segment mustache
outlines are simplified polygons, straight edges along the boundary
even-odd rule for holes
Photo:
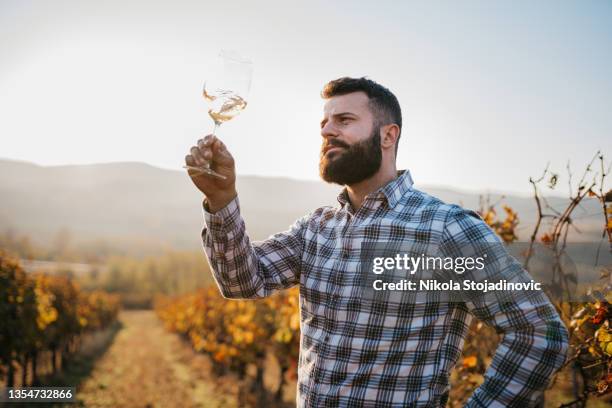
[[[321,149],[323,150],[329,147],[333,147],[348,148],[350,147],[350,145],[344,142],[336,140],[331,140],[329,141],[323,145]]]

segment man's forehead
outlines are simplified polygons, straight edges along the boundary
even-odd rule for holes
[[[329,116],[344,112],[349,112],[358,114],[370,111],[368,105],[369,100],[368,96],[363,92],[354,92],[348,94],[335,96],[328,99],[324,105],[324,115]]]

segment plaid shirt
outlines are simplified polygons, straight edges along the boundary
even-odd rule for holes
[[[246,233],[237,198],[215,214],[208,212],[204,204],[205,227],[202,232],[204,248],[212,267],[214,277],[223,296],[232,299],[250,299],[266,297],[279,290],[299,285],[300,295],[301,332],[297,403],[299,407],[441,407],[447,404],[449,389],[449,373],[459,358],[473,316],[494,327],[503,336],[483,383],[477,388],[467,403],[466,407],[533,407],[555,372],[564,362],[568,344],[568,333],[553,306],[543,293],[522,297],[510,303],[487,303],[476,298],[466,302],[403,303],[390,301],[382,306],[364,300],[363,289],[355,275],[361,261],[360,249],[364,244],[379,242],[401,242],[419,237],[438,246],[460,242],[501,242],[492,230],[473,212],[441,201],[413,188],[409,171],[400,171],[398,177],[376,192],[367,196],[358,211],[353,211],[345,189],[338,198],[340,206],[320,208],[295,222],[288,231],[276,234],[261,242],[251,242]],[[508,267],[528,282],[530,275],[516,262]]]

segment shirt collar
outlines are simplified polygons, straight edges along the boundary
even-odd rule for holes
[[[414,183],[409,170],[399,170],[397,173],[397,177],[375,192],[368,195],[368,197],[385,197],[390,208],[393,208],[400,200],[412,187]],[[346,186],[336,198],[343,208],[349,201]]]

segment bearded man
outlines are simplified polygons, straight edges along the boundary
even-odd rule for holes
[[[189,170],[192,181],[205,197],[203,203],[205,226],[202,232],[203,246],[212,267],[215,280],[223,296],[230,299],[253,299],[267,297],[280,290],[299,285],[301,328],[297,404],[301,407],[444,407],[449,397],[449,372],[459,359],[471,320],[475,317],[495,328],[502,338],[484,380],[467,402],[468,407],[525,407],[537,405],[552,376],[564,362],[568,344],[568,332],[548,298],[541,292],[521,292],[503,302],[495,302],[478,292],[467,293],[464,301],[442,301],[434,296],[431,302],[376,302],[365,296],[367,290],[357,272],[363,260],[363,249],[370,244],[410,242],[444,250],[468,243],[500,243],[499,238],[475,212],[446,203],[414,188],[409,170],[396,170],[396,158],[402,125],[401,109],[396,97],[388,89],[369,79],[344,77],[328,82],[321,93],[325,101],[321,128],[322,144],[319,167],[322,180],[344,186],[338,198],[339,205],[319,208],[295,222],[289,229],[260,242],[251,242],[247,235],[235,186],[234,160],[222,142],[210,135],[198,141],[185,158],[187,166],[198,166],[210,161],[213,170],[226,176],[224,180]],[[496,276],[530,282],[531,276],[516,262],[496,262]]]

